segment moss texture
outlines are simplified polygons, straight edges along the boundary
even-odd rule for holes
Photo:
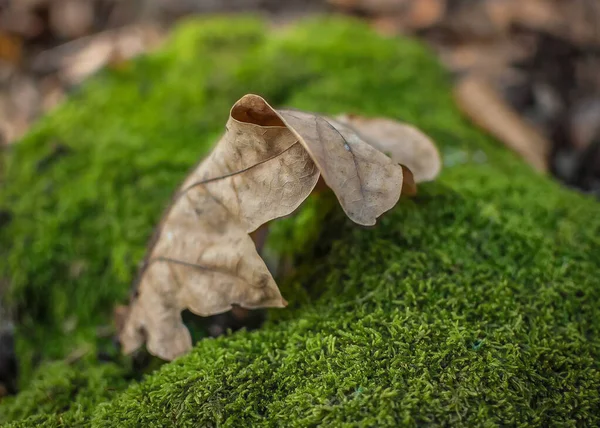
[[[259,21],[248,19],[212,19],[182,24],[164,50],[121,68],[101,73],[34,129],[11,153],[1,203],[13,213],[13,221],[1,230],[3,274],[10,278],[10,301],[20,309],[19,354],[23,364],[22,393],[0,404],[0,421],[19,426],[43,425],[148,426],[387,426],[427,424],[444,425],[599,425],[600,412],[600,205],[540,176],[462,119],[451,99],[447,78],[428,50],[413,41],[382,38],[358,22],[322,18],[284,30],[269,30]],[[97,326],[108,324],[113,304],[124,301],[147,240],[174,188],[220,134],[231,104],[244,93],[259,93],[275,104],[328,113],[350,112],[394,117],[420,126],[440,144],[446,166],[438,182],[422,186],[417,198],[404,200],[369,230],[352,225],[336,207],[324,213],[322,203],[312,203],[294,219],[285,220],[274,230],[272,249],[294,255],[296,269],[279,280],[290,309],[269,311],[270,319],[262,329],[199,342],[193,352],[136,381],[126,359],[102,363],[95,354],[116,352],[108,339],[98,339]],[[69,148],[64,156],[52,156],[58,144]]]

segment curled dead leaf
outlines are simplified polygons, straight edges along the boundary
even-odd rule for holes
[[[337,116],[334,126],[338,123],[347,126],[351,126],[365,141],[378,150],[390,156],[393,161],[403,165],[409,169],[412,174],[415,183],[431,181],[439,175],[442,167],[441,157],[433,141],[421,131],[413,126],[386,118],[368,118],[355,115],[346,114]]]
[[[403,173],[403,179],[404,177],[401,194],[409,196],[414,196],[417,192],[417,188],[413,173],[409,168],[404,165],[401,165]]]
[[[224,312],[236,305],[246,308],[283,307],[287,304],[257,250],[250,234],[268,221],[291,214],[308,196],[321,178],[334,191],[343,209],[350,219],[361,225],[373,225],[379,216],[393,207],[399,199],[405,179],[410,175],[395,157],[403,154],[395,148],[391,158],[380,152],[373,141],[367,142],[350,126],[312,113],[290,110],[274,110],[262,97],[247,94],[232,106],[225,133],[210,155],[187,177],[159,225],[145,261],[139,274],[135,293],[125,315],[121,311],[119,339],[126,354],[132,352],[146,342],[149,352],[161,358],[170,360],[188,351],[192,344],[190,334],[180,318],[182,310],[187,309],[202,317]],[[401,162],[419,172],[419,177],[432,178],[432,171],[423,171],[414,158]]]

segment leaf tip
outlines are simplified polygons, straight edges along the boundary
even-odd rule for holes
[[[415,196],[417,193],[417,186],[415,182],[414,176],[411,170],[407,166],[400,164],[402,168],[403,176],[403,180],[401,194],[409,196]]]

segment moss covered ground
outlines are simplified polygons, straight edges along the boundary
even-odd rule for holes
[[[10,426],[347,426],[450,425],[591,426],[600,424],[600,204],[539,175],[461,118],[449,92],[449,80],[428,50],[414,41],[383,38],[357,22],[327,18],[315,19],[284,29],[267,29],[264,23],[248,18],[209,19],[184,23],[161,52],[99,74],[35,127],[8,155],[0,206],[12,213],[12,221],[0,229],[0,269],[10,283],[8,299],[19,310],[18,351],[22,366],[21,393],[0,403],[0,422]],[[171,194],[192,165],[209,150],[223,128],[231,104],[245,93],[260,93],[273,104],[329,113],[350,112],[391,117],[417,124],[439,143],[446,167],[439,181],[422,186],[417,198],[404,200],[370,229],[351,224],[334,204],[313,201],[296,217],[279,222],[269,243],[273,251],[293,256],[295,269],[278,279],[290,308],[271,311],[262,329],[200,341],[190,354],[142,376],[97,328],[110,324],[112,306],[125,301],[149,236]]]

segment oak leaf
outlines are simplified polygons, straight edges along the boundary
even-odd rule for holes
[[[321,177],[334,192],[347,216],[360,225],[374,225],[377,217],[392,208],[399,199],[406,177],[412,177],[410,171],[363,139],[350,125],[312,113],[290,110],[274,110],[262,97],[247,94],[232,107],[224,134],[210,155],[193,170],[183,183],[159,225],[138,276],[136,290],[126,311],[120,314],[119,338],[124,352],[131,353],[146,342],[149,353],[170,360],[188,351],[192,345],[191,337],[181,318],[182,310],[187,309],[202,317],[224,312],[236,305],[247,308],[283,307],[287,304],[258,252],[249,234],[268,221],[291,214],[309,195]]]
[[[433,141],[420,130],[411,125],[386,118],[369,118],[348,114],[336,116],[336,121],[345,125],[350,126],[361,135],[366,142],[380,151],[389,155],[394,162],[399,163],[407,167],[412,174],[416,183],[431,181],[439,175],[442,167],[441,157]]]

